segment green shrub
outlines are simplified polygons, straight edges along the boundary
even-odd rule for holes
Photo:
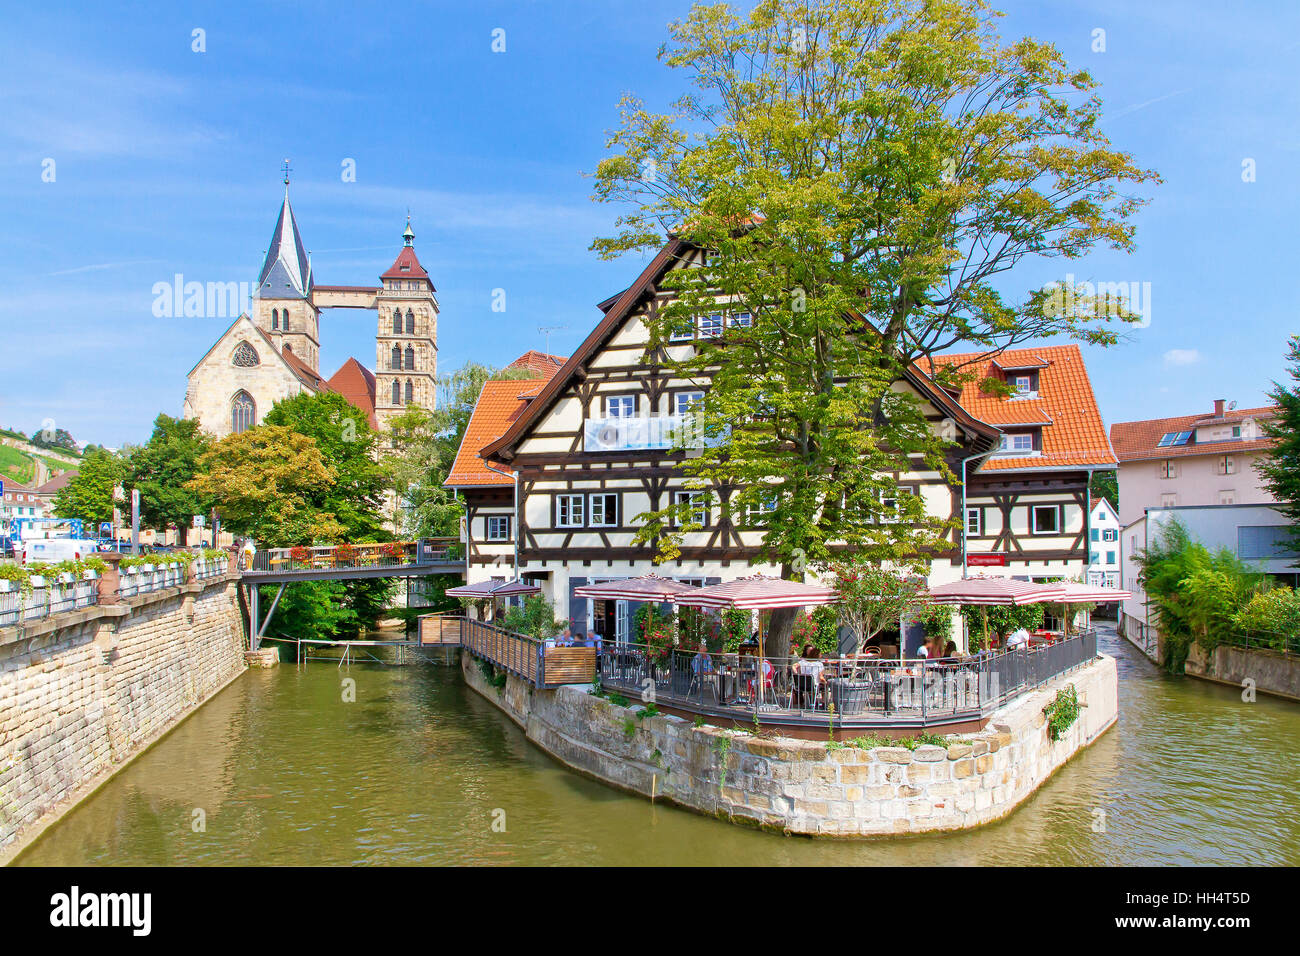
[[[1270,644],[1280,649],[1286,646],[1287,639],[1300,635],[1300,593],[1288,587],[1278,587],[1253,594],[1245,606],[1236,613],[1234,620],[1236,627],[1249,634],[1268,637]]]
[[[1062,734],[1076,722],[1079,712],[1079,703],[1075,687],[1071,684],[1059,691],[1054,700],[1045,707],[1043,712],[1047,719],[1047,727],[1049,738],[1053,741],[1059,740]]]

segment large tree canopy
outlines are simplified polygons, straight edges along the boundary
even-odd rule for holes
[[[1293,549],[1300,554],[1300,336],[1294,336],[1289,340],[1288,353],[1290,385],[1276,382],[1268,397],[1280,407],[1276,418],[1263,422],[1264,433],[1276,442],[1267,455],[1261,459],[1257,467],[1264,483],[1292,523],[1291,532]]]
[[[734,316],[714,321],[686,358],[655,352],[674,374],[712,384],[693,416],[710,443],[683,466],[705,495],[732,486],[731,512],[765,528],[765,557],[797,576],[808,563],[829,561],[836,541],[881,560],[905,559],[935,546],[944,530],[890,475],[922,468],[951,478],[944,451],[956,431],[930,428],[917,401],[893,386],[913,362],[962,342],[989,353],[1034,338],[1061,334],[1105,346],[1132,315],[1121,298],[1039,288],[1009,299],[998,286],[1025,257],[1075,259],[1100,246],[1131,250],[1140,188],[1158,178],[1109,145],[1098,126],[1102,106],[1088,74],[1071,70],[1053,46],[1030,39],[1003,41],[983,0],[766,0],[744,16],[723,5],[695,6],[660,55],[696,87],[662,115],[629,96],[596,174],[595,198],[627,205],[615,233],[592,244],[605,257],[660,246],[665,231],[709,252],[704,262],[670,272],[662,284],[676,299],[648,316],[653,345],[669,345],[674,333],[715,312]],[[676,504],[644,519],[643,539],[659,539],[661,556],[671,557],[682,534],[693,529],[689,506]]]
[[[155,421],[153,433],[146,444],[133,450],[129,458],[130,484],[140,492],[141,520],[148,526],[162,530],[173,524],[177,525],[182,545],[187,542],[187,532],[194,515],[204,513],[207,505],[187,484],[197,473],[201,456],[212,447],[212,437],[202,431],[196,419],[175,419],[161,413]]]
[[[65,518],[79,518],[86,522],[85,532],[93,535],[97,532],[98,524],[112,521],[114,505],[113,493],[115,486],[124,481],[128,472],[128,463],[123,457],[102,449],[84,455],[76,476],[55,493],[53,502],[55,515]]]

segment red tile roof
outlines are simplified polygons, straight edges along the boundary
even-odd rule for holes
[[[382,279],[395,278],[417,278],[428,279],[428,273],[420,264],[413,248],[409,246],[404,246],[390,268],[380,275]]]
[[[1234,424],[1250,419],[1272,418],[1279,411],[1275,405],[1255,408],[1227,410],[1202,414],[1112,424],[1110,435],[1113,446],[1120,461],[1130,461],[1256,451],[1270,448],[1272,439],[1262,438],[1207,442],[1177,446],[1158,447],[1158,443],[1164,435],[1171,432],[1192,431],[1199,427],[1218,424]]]
[[[934,356],[935,370],[957,365],[968,379],[961,388],[959,402],[973,417],[1006,430],[1018,425],[1042,425],[1042,453],[1031,456],[993,456],[982,462],[980,472],[1115,465],[1118,461],[1107,437],[1078,345],[1062,345],[1009,350],[988,358],[979,358],[980,352]],[[998,369],[1025,368],[1039,368],[1039,386],[1036,398],[1013,399],[984,392],[979,385],[982,379],[999,376]]]
[[[506,367],[510,370],[526,369],[537,376],[530,379],[488,380],[484,385],[465,431],[456,459],[444,484],[450,487],[509,486],[514,482],[510,474],[487,467],[480,453],[483,448],[503,434],[566,361],[565,357],[529,351]]]
[[[286,345],[281,354],[287,363],[298,378],[314,390],[319,391],[324,387],[324,381],[317,371],[313,370]]]
[[[366,413],[371,427],[377,430],[379,426],[375,412],[376,381],[373,374],[354,358],[349,358],[328,381],[326,385],[330,390],[341,395],[354,405]]]
[[[63,488],[74,478],[78,476],[79,472],[77,469],[71,469],[66,471],[62,472],[35,489],[35,493],[41,495],[51,496]]]
[[[505,370],[526,370],[545,379],[549,377],[563,365],[567,357],[544,353],[534,350],[529,350],[507,366]]]

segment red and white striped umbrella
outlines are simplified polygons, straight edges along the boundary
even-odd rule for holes
[[[649,602],[660,601],[669,601],[678,595],[698,591],[700,587],[653,574],[583,586],[574,589],[574,596],[582,598],[623,600]]]
[[[694,590],[674,596],[674,603],[687,606],[714,608],[766,609],[832,604],[840,600],[839,592],[827,587],[765,576],[760,574]]]
[[[1078,603],[1106,603],[1131,599],[1133,594],[1126,590],[1095,585],[1089,585],[1073,582],[1066,582],[1062,584],[1064,591],[1063,596],[1053,599],[1057,603],[1073,604]]]
[[[510,581],[486,580],[476,583],[449,588],[444,592],[449,596],[482,599],[537,594],[541,593],[541,587],[518,580]]]
[[[973,577],[934,587],[929,590],[930,602],[940,604],[998,605],[1021,605],[1035,603],[1060,603],[1065,590],[1062,584],[1044,584],[1001,577]]]

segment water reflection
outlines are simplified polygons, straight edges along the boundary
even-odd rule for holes
[[[29,865],[520,863],[535,864],[739,864],[744,865],[1269,863],[1300,863],[1300,830],[1289,802],[1298,784],[1294,741],[1300,738],[1300,706],[1263,698],[1246,705],[1234,689],[1166,676],[1121,640],[1107,634],[1102,648],[1119,659],[1121,721],[1090,749],[1076,757],[1012,815],[975,832],[888,840],[828,842],[758,833],[628,796],[566,770],[527,742],[519,728],[465,686],[454,668],[367,666],[340,672],[328,663],[248,672],[53,829],[17,862]],[[357,703],[342,702],[342,677],[357,680]],[[206,811],[206,832],[192,832],[193,809]],[[506,833],[492,832],[493,811],[505,810]],[[1100,811],[1104,812],[1104,832],[1094,831]]]

